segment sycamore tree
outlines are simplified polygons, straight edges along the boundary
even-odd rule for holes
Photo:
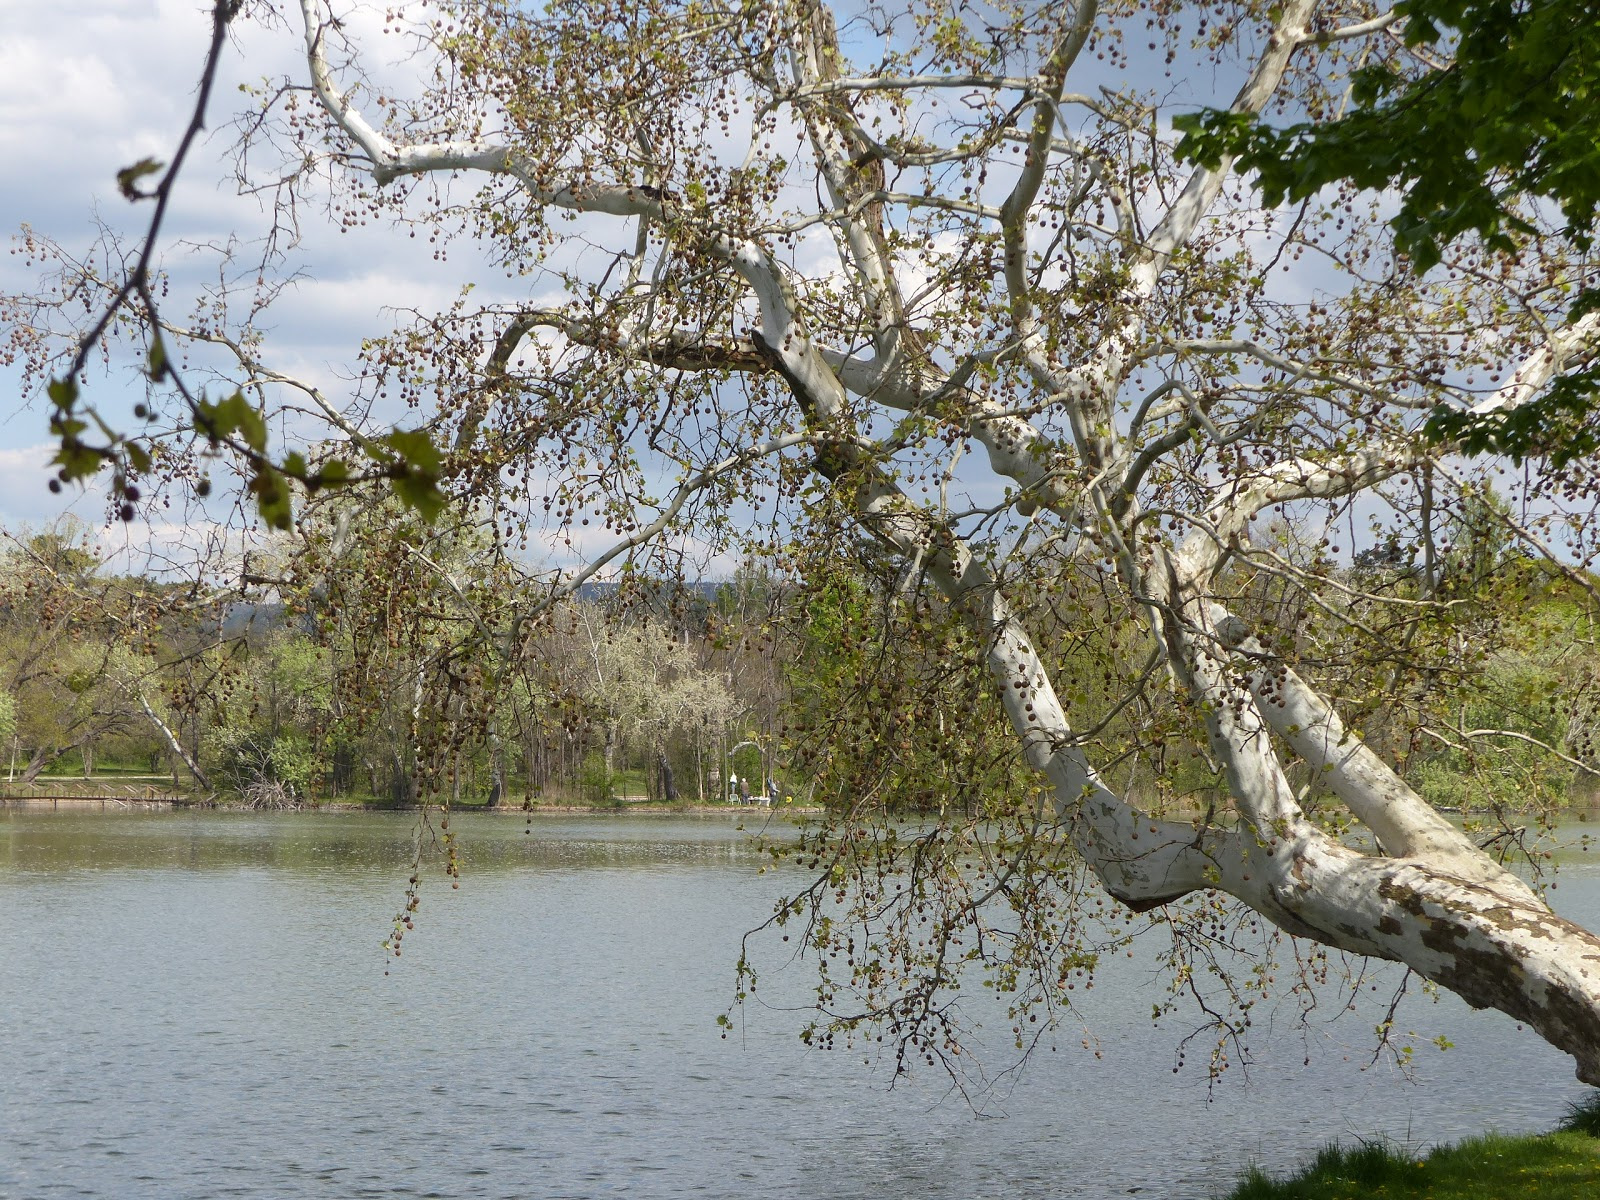
[[[1105,899],[1178,930],[1171,965],[1190,987],[1226,922],[1288,938],[1309,977],[1329,951],[1385,959],[1533,1027],[1600,1085],[1600,938],[1569,921],[1408,785],[1405,713],[1436,680],[1463,681],[1497,626],[1443,571],[1454,514],[1485,485],[1451,445],[1423,435],[1431,412],[1516,411],[1585,366],[1600,316],[1572,306],[1596,268],[1535,195],[1493,237],[1451,240],[1423,274],[1395,257],[1384,203],[1335,186],[1268,210],[1228,154],[1180,162],[1173,118],[1209,108],[1315,124],[1336,118],[1353,68],[1424,74],[1450,46],[1406,39],[1400,13],[1366,0],[903,4],[830,7],[816,0],[434,2],[373,13],[338,0],[304,0],[276,11],[301,42],[298,68],[261,86],[238,126],[240,180],[276,205],[279,229],[383,223],[478,265],[474,288],[354,347],[339,392],[276,368],[262,307],[281,282],[264,270],[259,303],[211,298],[191,320],[157,283],[152,255],[129,256],[130,273],[95,271],[36,237],[28,248],[117,315],[82,330],[48,294],[10,304],[34,333],[11,344],[54,403],[64,480],[108,465],[122,497],[237,472],[268,525],[290,526],[297,491],[387,483],[420,508],[480,513],[494,546],[532,546],[582,566],[524,581],[530,614],[604,571],[623,579],[683,576],[705,554],[761,555],[798,576],[867,539],[883,620],[854,634],[892,646],[914,623],[918,655],[987,679],[976,723],[1001,715],[1027,778],[984,762],[939,771],[949,789],[1004,777],[994,795],[950,807],[1012,822],[1001,843],[859,824],[805,843],[820,884],[785,907],[833,973],[818,992],[823,1036],[876,1020],[910,1054],[955,1052],[943,990],[964,961],[981,960],[1021,1005],[1062,1003],[1098,953],[1085,916]],[[1534,460],[1495,519],[1528,588],[1564,587],[1578,627],[1592,618],[1592,464],[1580,455],[1556,469]],[[131,345],[146,368],[148,429],[126,434],[95,410],[88,364]],[[179,159],[131,167],[124,190],[163,203]],[[1241,984],[1222,1029],[1241,1029],[1255,994]],[[885,770],[932,761],[909,748],[870,757]],[[936,718],[907,726],[918,740],[946,736]],[[1383,571],[1346,569],[1378,547]]]

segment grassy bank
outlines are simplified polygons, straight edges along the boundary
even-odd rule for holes
[[[1385,1145],[1364,1145],[1354,1149],[1329,1146],[1303,1172],[1279,1181],[1254,1168],[1226,1200],[1411,1200],[1563,1200],[1600,1195],[1600,1093],[1592,1093],[1553,1133],[1516,1137],[1491,1134],[1438,1148],[1422,1158]]]

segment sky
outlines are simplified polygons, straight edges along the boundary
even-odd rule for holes
[[[97,211],[121,222],[128,215],[114,188],[115,169],[148,154],[163,154],[182,119],[177,96],[165,84],[181,58],[194,62],[204,46],[204,24],[183,6],[148,3],[95,0],[71,7],[0,1],[0,158],[8,167],[0,176],[0,228],[10,241],[24,223],[71,244],[88,242]],[[17,371],[0,367],[5,403],[0,408],[0,525],[44,524],[61,508],[61,500],[46,490],[47,430],[41,405],[22,406]],[[9,293],[29,290],[34,278],[13,252],[0,261],[0,290]],[[87,519],[97,519],[102,502],[86,496],[76,506]]]
[[[210,33],[209,5],[201,0],[85,0],[70,7],[0,0],[0,152],[9,168],[0,177],[0,233],[12,240],[24,226],[79,253],[101,241],[103,227],[129,248],[139,243],[150,217],[150,204],[129,204],[116,188],[117,171],[147,157],[169,161],[189,119]],[[422,311],[447,307],[468,280],[492,286],[497,273],[475,272],[467,246],[457,242],[447,263],[436,262],[425,240],[400,237],[386,224],[339,234],[315,212],[299,225],[300,238],[279,270],[298,279],[264,321],[272,368],[319,385],[336,401],[349,390],[342,377],[363,337],[389,332],[397,322],[390,306],[399,302]],[[173,297],[193,295],[216,256],[196,249],[238,239],[241,262],[273,226],[267,203],[237,192],[229,152],[238,139],[229,122],[251,104],[240,88],[305,73],[297,27],[239,21],[211,100],[208,135],[196,146],[180,178],[161,242],[161,266],[173,277]],[[49,401],[25,394],[18,367],[0,364],[0,530],[34,530],[51,524],[66,509],[86,525],[106,552],[126,559],[131,570],[147,548],[185,540],[210,541],[225,510],[143,513],[134,523],[108,522],[104,488],[70,485],[62,496],[50,493]],[[134,362],[91,380],[86,397],[128,430],[144,386]],[[38,291],[42,272],[14,253],[0,257],[0,295]],[[366,16],[345,21],[369,71],[404,70],[374,57],[395,44],[361,32]],[[187,315],[176,301],[162,310],[171,319]]]
[[[203,0],[76,0],[69,6],[0,0],[0,180],[0,235],[12,243],[23,226],[78,253],[102,241],[104,228],[130,249],[139,243],[151,217],[150,203],[129,203],[117,191],[117,171],[148,157],[169,162],[190,116],[210,34],[210,4]],[[344,378],[363,338],[387,333],[397,326],[396,303],[425,312],[446,308],[470,280],[486,298],[499,280],[521,302],[557,302],[483,269],[464,242],[453,245],[447,262],[436,262],[425,238],[407,239],[385,224],[338,233],[320,212],[310,212],[278,272],[296,280],[262,320],[270,367],[320,386],[335,403],[351,392]],[[230,152],[239,139],[231,122],[252,103],[242,90],[306,72],[296,10],[289,24],[236,20],[211,103],[206,136],[196,144],[179,180],[161,241],[159,264],[174,281],[165,317],[186,318],[188,299],[215,277],[215,247],[234,239],[242,263],[273,227],[269,201],[238,194]],[[146,551],[182,543],[213,544],[230,515],[219,499],[207,511],[153,509],[129,524],[107,519],[106,491],[93,483],[52,495],[47,399],[25,393],[17,366],[0,363],[0,528],[14,533],[49,527],[65,510],[81,521],[107,554],[140,571]],[[133,414],[144,384],[132,360],[91,379],[85,396],[125,430],[138,427]],[[375,35],[383,17],[351,9],[343,21],[363,54],[362,69],[382,76],[406,70],[377,56],[404,50]],[[0,257],[0,295],[36,293],[42,273],[14,252]],[[575,529],[576,552],[594,551],[604,538]]]
[[[0,210],[0,233],[11,236],[25,226],[78,252],[100,240],[102,226],[131,247],[144,232],[151,206],[124,201],[116,186],[117,171],[143,158],[169,159],[188,121],[210,31],[209,4],[202,0],[75,0],[69,5],[0,0]],[[335,399],[348,390],[339,373],[363,338],[394,327],[391,305],[399,300],[423,310],[446,306],[473,272],[463,247],[444,265],[434,261],[423,239],[398,238],[386,225],[339,234],[312,214],[283,267],[299,279],[265,321],[275,368],[320,385]],[[191,292],[210,256],[191,249],[237,239],[247,248],[271,229],[271,214],[257,197],[237,195],[229,153],[237,138],[228,121],[249,104],[239,88],[305,70],[295,28],[238,22],[212,101],[209,135],[197,146],[179,182],[162,245],[162,265],[175,279],[174,296]],[[135,558],[147,548],[192,539],[207,542],[226,513],[156,511],[130,525],[105,521],[105,494],[94,486],[59,497],[49,492],[51,445],[45,400],[23,395],[17,368],[0,365],[0,528],[13,531],[47,526],[67,507],[92,529],[105,550]],[[132,366],[91,381],[89,398],[130,427],[141,381]],[[0,294],[37,290],[40,276],[14,254],[0,256]],[[355,43],[370,53],[381,39],[361,36],[358,20],[351,18]]]
[[[102,226],[129,246],[136,244],[151,216],[150,204],[130,204],[117,192],[116,172],[146,156],[169,162],[189,118],[210,32],[209,5],[199,0],[75,0],[69,5],[0,0],[0,194],[0,230],[13,252],[0,257],[0,294],[36,291],[41,274],[15,253],[15,236],[25,226],[79,253],[100,241]],[[342,236],[311,219],[285,265],[301,277],[267,321],[275,349],[274,366],[339,391],[338,367],[363,337],[393,326],[386,307],[400,297],[423,308],[456,295],[463,268],[438,266],[427,253],[377,230]],[[257,198],[237,195],[228,154],[235,138],[229,123],[245,103],[239,86],[282,75],[298,64],[293,31],[238,21],[214,94],[208,127],[180,178],[162,242],[161,264],[174,277],[174,296],[186,294],[215,259],[189,248],[239,239],[247,248],[271,229],[270,214]],[[181,535],[181,526],[205,518],[157,512],[128,526],[105,524],[105,496],[99,487],[50,494],[48,401],[23,394],[18,367],[0,364],[0,527],[11,531],[49,526],[65,508],[89,525],[107,551],[130,551]],[[91,380],[89,399],[129,421],[141,387],[131,370]]]

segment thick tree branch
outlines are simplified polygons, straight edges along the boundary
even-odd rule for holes
[[[664,207],[661,191],[649,185],[607,184],[573,180],[552,182],[547,172],[506,145],[478,140],[461,140],[398,145],[373,126],[335,83],[327,57],[327,41],[330,31],[338,27],[322,0],[301,0],[306,58],[314,90],[330,118],[366,155],[374,181],[382,185],[402,176],[455,171],[477,171],[516,178],[534,200],[558,209],[623,216],[661,217]]]

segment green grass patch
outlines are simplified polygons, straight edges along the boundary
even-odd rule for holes
[[[1543,1135],[1511,1137],[1492,1134],[1441,1147],[1421,1157],[1378,1143],[1351,1149],[1331,1144],[1299,1175],[1278,1181],[1253,1168],[1227,1200],[1410,1200],[1572,1200],[1576,1197],[1600,1196],[1600,1096],[1599,1092],[1577,1105],[1559,1130]]]
[[[1559,1127],[1561,1130],[1585,1134],[1593,1138],[1600,1139],[1600,1090],[1590,1093],[1581,1100],[1570,1105],[1568,1114]]]

